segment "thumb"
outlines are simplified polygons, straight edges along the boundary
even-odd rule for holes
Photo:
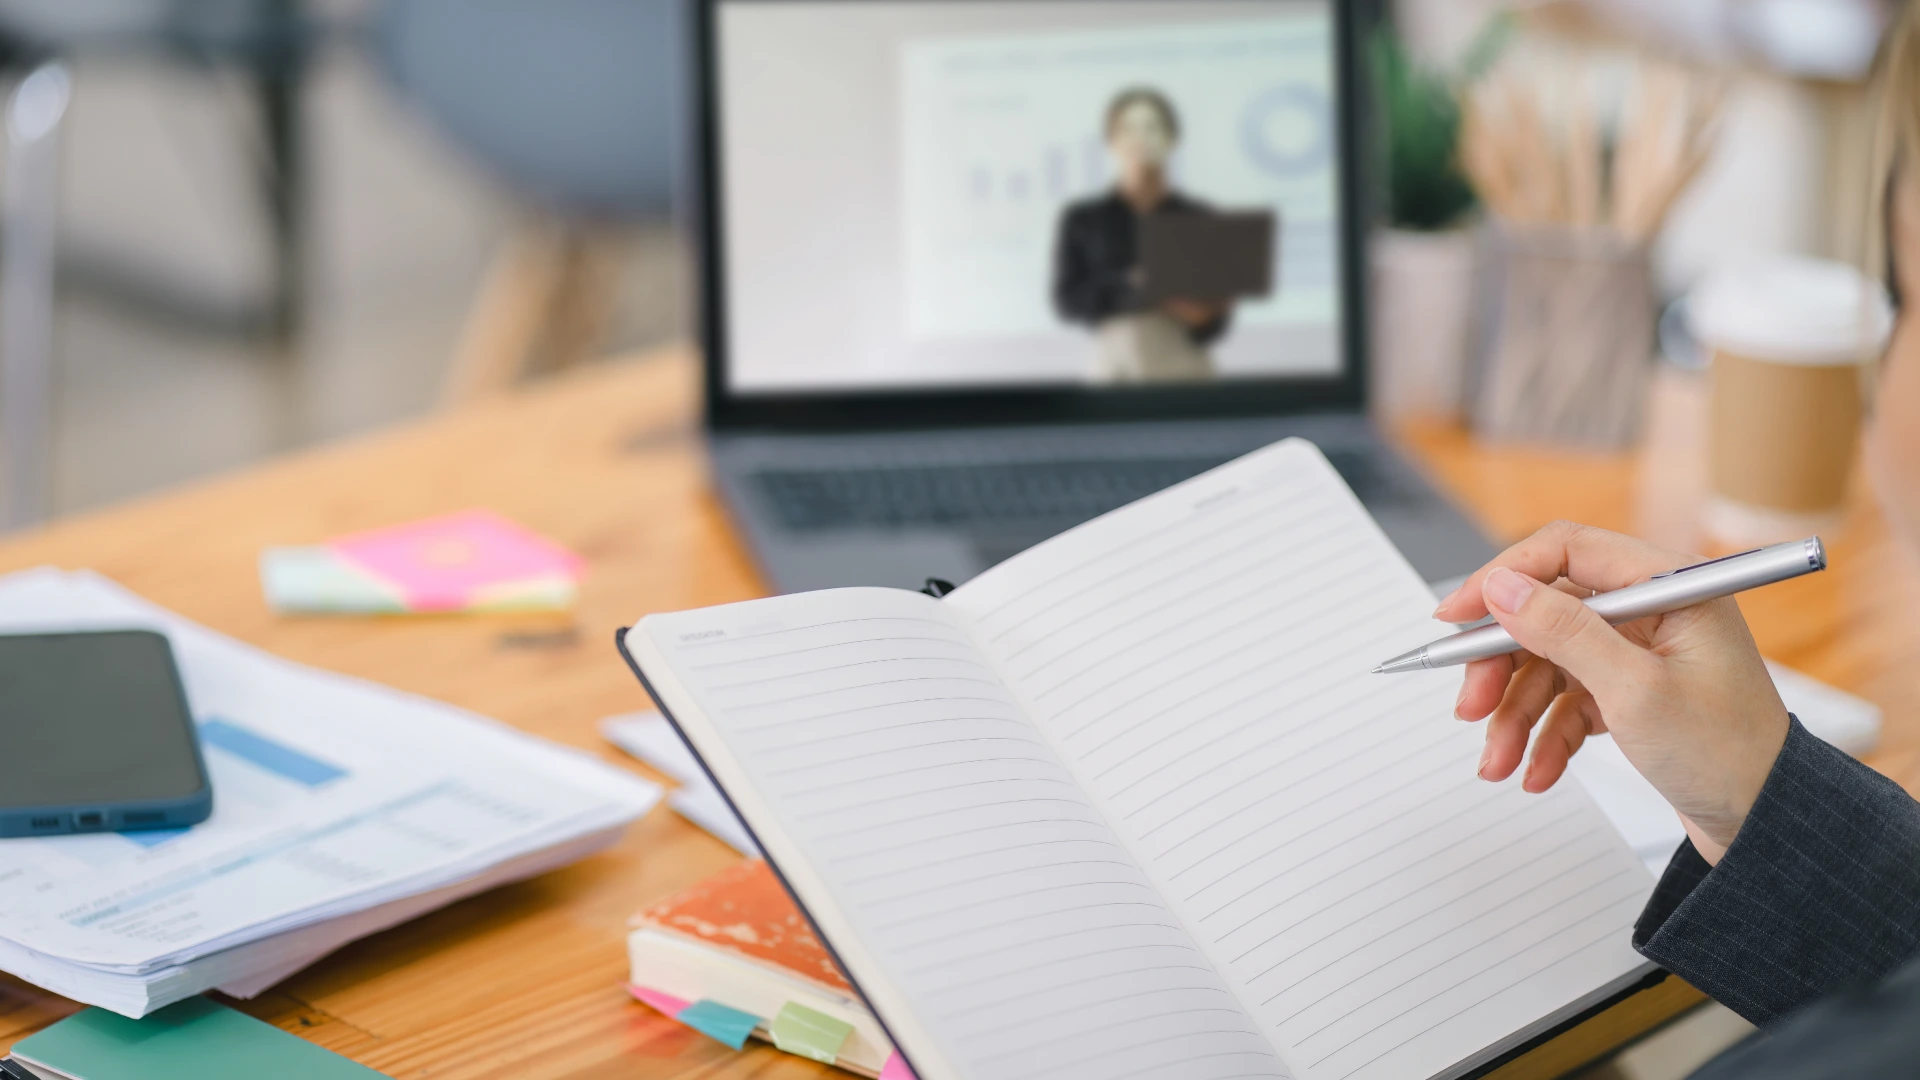
[[[1626,639],[1578,599],[1503,566],[1492,571],[1483,582],[1483,595],[1489,611],[1524,649],[1559,666],[1601,698],[1622,680],[1634,678],[1651,660],[1645,652]]]

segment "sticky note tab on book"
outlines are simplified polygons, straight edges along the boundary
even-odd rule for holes
[[[691,1003],[672,995],[628,982],[627,987],[633,997],[673,1019],[737,1050],[742,1049],[747,1039],[763,1021],[755,1015],[706,999]]]
[[[897,1051],[890,1055],[880,1073],[879,1080],[917,1080],[915,1075]]]
[[[770,1029],[773,1041],[779,1050],[832,1065],[853,1029],[852,1025],[796,1003],[788,1001],[772,1021]]]
[[[760,1017],[703,998],[682,1010],[674,1018],[680,1022],[736,1050],[742,1049],[747,1039],[761,1022]]]
[[[671,1018],[676,1017],[691,1005],[687,1001],[659,991],[629,983],[628,988],[633,997]]]

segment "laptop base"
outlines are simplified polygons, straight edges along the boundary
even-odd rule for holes
[[[1179,421],[856,434],[716,434],[713,444],[714,467],[724,496],[773,586],[783,592],[856,585],[920,588],[929,576],[960,583],[1000,561],[1092,517],[1281,438],[1298,435],[1317,443],[1420,573],[1433,583],[1470,573],[1494,554],[1495,548],[1358,414],[1338,413],[1243,421]]]

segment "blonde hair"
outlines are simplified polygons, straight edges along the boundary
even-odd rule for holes
[[[1872,204],[1879,212],[1871,217],[1878,225],[1869,229],[1865,249],[1871,274],[1884,277],[1897,302],[1901,300],[1894,260],[1894,203],[1905,171],[1920,166],[1920,0],[1903,2],[1882,40],[1873,75],[1874,138],[1872,175],[1875,185]]]

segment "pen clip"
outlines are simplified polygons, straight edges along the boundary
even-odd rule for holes
[[[1757,548],[1751,550],[1728,555],[1653,575],[1650,580],[1656,580],[1673,576],[1681,573],[1706,567],[1730,560],[1744,557],[1765,549]]]

